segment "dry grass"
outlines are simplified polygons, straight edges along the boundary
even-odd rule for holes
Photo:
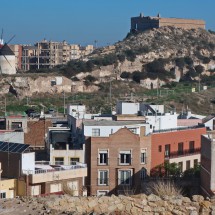
[[[175,196],[182,195],[183,193],[183,189],[178,186],[173,182],[169,181],[157,181],[153,182],[150,182],[147,186],[146,190],[148,194],[154,194],[161,197],[166,195],[171,196]]]

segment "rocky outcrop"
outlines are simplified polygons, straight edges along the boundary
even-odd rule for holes
[[[141,194],[140,195],[130,196],[117,196],[119,197],[113,195],[109,197],[108,196],[94,197],[73,197],[66,195],[58,196],[42,197],[38,198],[34,197],[30,197],[18,198],[10,200],[0,200],[1,206],[0,210],[0,214],[13,214],[15,211],[17,215],[26,214],[45,214],[74,214],[78,215],[85,214],[121,214],[134,215],[138,214],[151,215],[197,215],[199,214],[204,215],[215,214],[215,203],[209,199],[205,200],[203,196],[196,195],[192,197],[192,200],[186,197],[180,196],[165,196],[161,198],[157,196],[152,194],[148,196]]]

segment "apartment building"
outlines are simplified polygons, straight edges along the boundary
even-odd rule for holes
[[[157,176],[161,174],[160,165],[164,164],[165,161],[171,163],[177,163],[181,170],[181,172],[191,168],[200,163],[201,141],[201,135],[206,134],[206,128],[201,126],[195,126],[189,127],[178,128],[166,130],[162,130],[155,132],[151,134],[151,176]]]
[[[86,162],[88,166],[88,176],[86,182],[86,186],[90,195],[122,194],[130,194],[140,192],[142,183],[150,172],[150,146],[149,125],[139,121],[88,121],[84,121],[84,132],[86,139],[85,143],[86,151]]]
[[[91,53],[93,50],[93,46],[88,44],[85,48],[79,45],[74,45],[70,44],[64,40],[63,42],[48,41],[44,39],[43,41],[38,42],[33,46],[29,45],[23,46],[22,61],[22,70],[26,71],[30,69],[34,69],[51,68],[56,67],[54,66],[65,64],[71,60],[76,59],[82,58],[87,55]]]
[[[201,137],[201,190],[203,195],[211,198],[215,196],[215,151],[215,134],[212,130],[212,132],[209,132]]]
[[[12,143],[0,142],[0,161],[2,165],[2,177],[5,178],[17,179],[17,184],[16,195],[25,196],[31,196],[46,195],[54,193],[64,193],[68,187],[73,190],[73,195],[83,195],[84,191],[83,187],[84,179],[87,175],[87,168],[86,164],[78,163],[80,164],[64,165],[57,165],[50,162],[45,161],[35,162],[35,153],[29,151],[29,145],[25,144]]]
[[[84,143],[81,147],[77,147],[74,143],[74,139],[71,132],[70,128],[56,127],[49,127],[47,138],[46,148],[47,152],[49,155],[50,161],[55,164],[67,165],[71,165],[79,163],[84,163],[85,161],[85,147]]]

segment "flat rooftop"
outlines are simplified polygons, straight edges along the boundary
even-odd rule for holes
[[[112,121],[103,120],[99,121],[85,121],[82,123],[86,126],[119,126],[128,125],[143,124],[147,124],[146,122],[142,120],[134,121]]]

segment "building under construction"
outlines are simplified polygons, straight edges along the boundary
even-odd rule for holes
[[[93,50],[93,45],[87,45],[86,47],[82,47],[79,45],[74,45],[70,44],[65,41],[61,42],[46,41],[45,39],[40,42],[38,42],[33,46],[23,46],[22,55],[22,70],[26,71],[32,69],[52,68],[58,65],[62,65],[65,64],[71,60],[76,59],[82,58],[87,55],[91,53]]]

